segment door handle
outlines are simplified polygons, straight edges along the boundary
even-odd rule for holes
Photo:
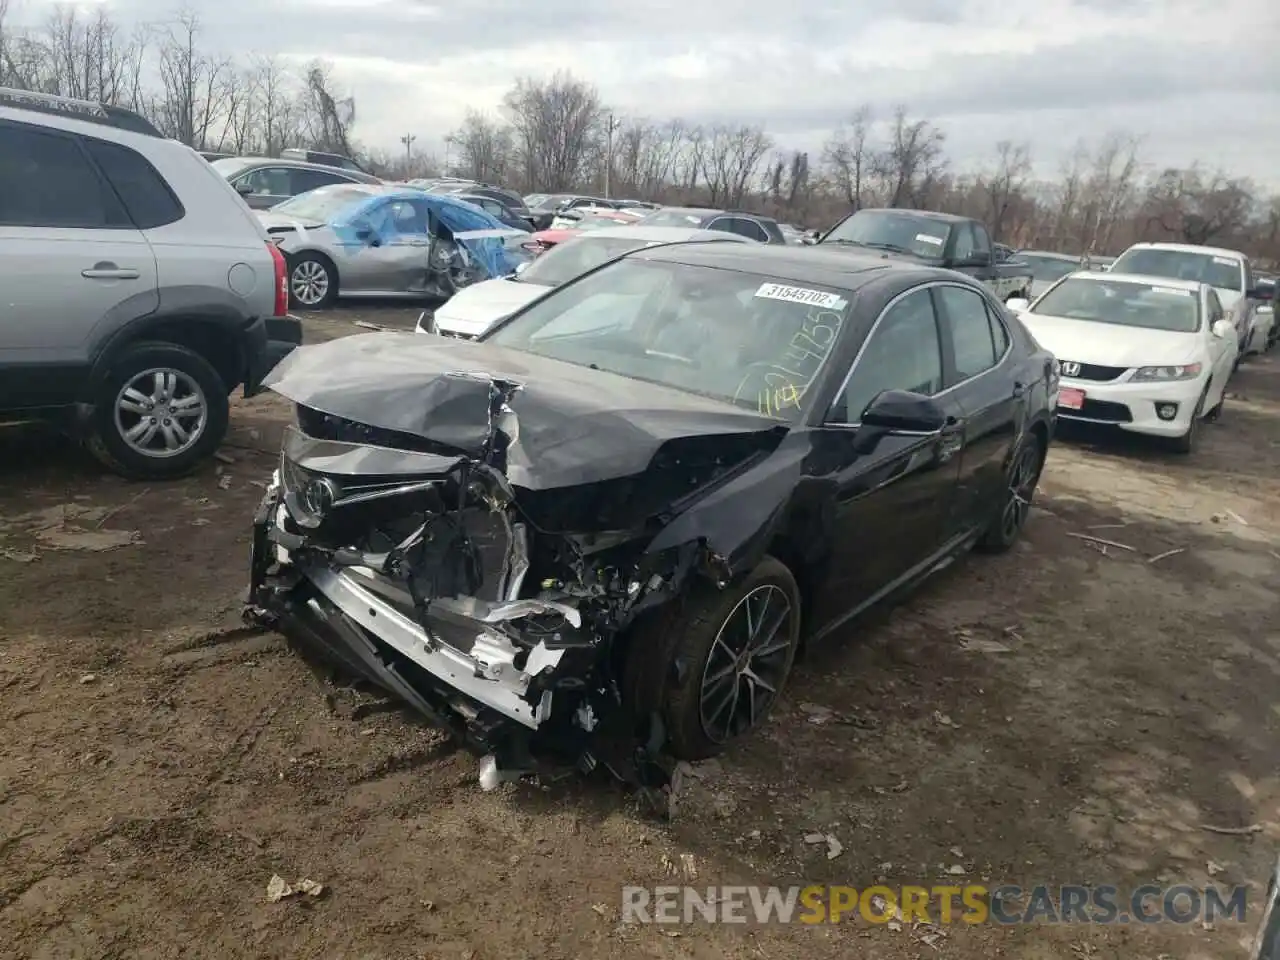
[[[99,262],[92,267],[81,271],[81,276],[90,279],[139,279],[141,274],[139,270],[130,268],[120,268],[116,264],[108,262]]]
[[[1020,381],[1016,381],[1013,386],[1012,395],[1015,399],[1020,399],[1026,394],[1026,385]]]

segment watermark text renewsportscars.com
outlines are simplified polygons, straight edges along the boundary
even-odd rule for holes
[[[1126,889],[1108,885],[1037,885],[1026,889],[1015,885],[990,886],[973,884],[961,886],[873,886],[862,888],[841,885],[779,886],[631,886],[622,888],[620,915],[623,923],[690,924],[694,923],[823,924],[861,919],[869,923],[994,924],[1067,923],[1103,924],[1210,923],[1221,920],[1245,921],[1247,887],[1140,886]]]

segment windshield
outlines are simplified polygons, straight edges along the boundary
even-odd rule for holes
[[[209,165],[225,178],[229,178],[252,164],[256,161],[239,157],[227,157],[212,161]]]
[[[656,226],[699,227],[709,215],[700,211],[694,211],[678,209],[663,209],[646,216],[637,222],[649,226]]]
[[[1030,269],[1034,280],[1049,282],[1054,281],[1082,269],[1078,261],[1024,254],[1018,254],[1017,259],[1024,262]]]
[[[1156,248],[1137,248],[1125,252],[1111,266],[1111,272],[1144,275],[1198,281],[1227,291],[1243,291],[1243,262],[1238,258],[1214,255],[1207,253]]]
[[[822,239],[821,243],[845,243],[909,254],[924,258],[937,259],[943,256],[949,233],[949,224],[933,218],[913,214],[907,211],[859,211],[838,225]]]
[[[553,210],[557,209],[566,202],[572,199],[572,195],[565,195],[542,195],[537,203],[528,203],[527,206],[531,208],[536,208],[544,210]]]
[[[523,201],[526,207],[531,208],[537,207],[541,205],[542,201],[546,199],[548,195],[542,194],[533,194],[523,197]]]
[[[559,245],[534,261],[519,277],[520,281],[552,287],[566,283],[610,259],[650,243],[633,237],[599,237],[585,236]]]
[[[1045,315],[1117,325],[1181,332],[1195,332],[1200,326],[1200,304],[1196,291],[1129,281],[1074,278],[1065,280],[1038,300],[1030,312],[1034,315]]]
[[[830,358],[849,309],[847,293],[809,286],[799,287],[764,275],[674,263],[628,258],[610,264],[540,299],[483,338],[503,346],[727,401],[780,419],[793,420],[799,417],[802,399]]]
[[[361,189],[352,185],[332,185],[318,188],[285,201],[272,208],[271,214],[284,214],[293,217],[321,222],[327,222],[352,204],[373,195],[371,191]]]

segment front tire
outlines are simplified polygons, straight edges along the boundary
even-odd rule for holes
[[[647,661],[657,673],[657,698],[653,705],[662,720],[670,753],[679,760],[702,760],[720,754],[730,743],[761,726],[789,678],[799,644],[801,625],[801,595],[791,571],[778,560],[768,556],[739,583],[723,591],[698,585],[681,603],[672,604],[673,613],[633,636],[630,657],[634,662]]]
[[[1208,396],[1208,386],[1205,391],[1200,397],[1187,430],[1184,434],[1171,439],[1170,446],[1173,452],[1182,455],[1189,455],[1194,451],[1198,438],[1200,421],[1203,414],[1204,405]]]
[[[213,454],[226,435],[229,421],[229,391],[219,373],[202,356],[181,345],[158,342],[140,342],[125,349],[111,364],[108,373],[96,389],[88,450],[110,470],[131,479],[164,480],[184,476]]]
[[[338,292],[338,277],[332,265],[326,258],[313,254],[303,254],[290,261],[289,276],[290,303],[294,308],[308,310],[320,310],[330,307],[336,299]]]
[[[1021,533],[1030,510],[1047,451],[1038,434],[1033,432],[1028,434],[1011,459],[1007,470],[1005,490],[998,513],[975,547],[985,553],[1001,553],[1010,550]]]

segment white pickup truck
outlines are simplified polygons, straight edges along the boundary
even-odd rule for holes
[[[1248,256],[1239,251],[1205,246],[1169,243],[1138,243],[1125,250],[1110,268],[1111,272],[1198,281],[1209,284],[1221,305],[1224,315],[1237,330],[1240,357],[1265,350],[1271,337],[1274,313],[1256,309],[1273,298],[1274,291],[1256,283]]]

